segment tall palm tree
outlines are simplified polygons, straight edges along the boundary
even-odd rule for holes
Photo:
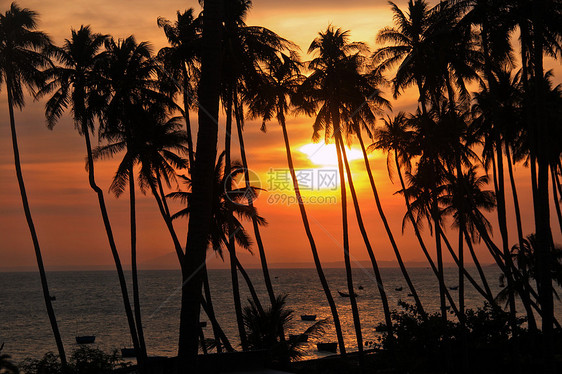
[[[265,75],[261,81],[261,85],[256,89],[247,90],[245,101],[248,102],[250,116],[263,118],[262,130],[266,131],[266,122],[276,118],[282,130],[288,166],[303,225],[308,239],[317,273],[331,312],[339,345],[340,353],[344,355],[346,353],[339,315],[320,260],[316,244],[311,229],[295,170],[286,123],[286,116],[292,106],[298,106],[304,103],[297,96],[297,91],[306,77],[300,72],[302,66],[296,53],[292,53],[289,55],[281,54],[279,60],[271,60],[266,66]]]
[[[90,186],[97,196],[104,225],[119,279],[122,296],[132,341],[141,365],[143,364],[143,351],[140,345],[137,329],[131,307],[124,274],[108,214],[103,193],[95,180],[94,162],[90,134],[94,127],[94,116],[101,116],[100,109],[107,91],[101,88],[102,76],[100,70],[106,56],[99,51],[108,37],[92,32],[88,26],[83,26],[78,30],[72,30],[70,39],[65,40],[63,47],[56,48],[54,52],[63,66],[56,66],[44,72],[50,81],[39,92],[40,96],[54,92],[46,104],[46,115],[50,129],[54,126],[65,110],[71,107],[76,127],[80,134],[84,136],[86,145],[88,178]]]
[[[154,78],[157,71],[157,65],[152,57],[150,45],[146,42],[137,43],[133,36],[124,39],[116,41],[112,39],[106,40],[106,57],[103,61],[102,72],[105,88],[109,95],[101,113],[101,119],[103,123],[101,135],[111,141],[115,140],[126,147],[127,151],[114,179],[110,190],[119,196],[124,190],[128,181],[129,187],[131,242],[131,255],[134,311],[141,350],[146,356],[146,348],[142,324],[137,266],[135,192],[134,175],[134,168],[141,150],[145,152],[148,142],[163,139],[150,139],[138,135],[151,129],[148,121],[153,120],[154,115],[150,113],[147,121],[142,121],[138,114],[145,113],[143,107],[152,106],[151,111],[162,111],[169,107],[174,107],[172,100],[155,88],[159,82]],[[182,165],[181,160],[177,160]]]
[[[0,83],[5,82],[7,92],[11,134],[16,174],[26,219],[30,232],[34,248],[41,281],[43,295],[50,323],[62,364],[66,367],[66,356],[52,303],[37,233],[33,221],[25,187],[21,165],[15,124],[14,107],[23,108],[25,102],[23,89],[24,85],[31,90],[40,85],[39,70],[47,65],[49,61],[44,51],[49,48],[51,43],[47,35],[37,30],[38,13],[26,8],[20,8],[16,3],[12,3],[9,9],[4,14],[0,14]]]
[[[182,262],[182,296],[180,318],[180,330],[178,354],[181,367],[186,368],[193,367],[197,353],[198,345],[197,341],[201,300],[201,288],[203,281],[203,274],[201,270],[205,263],[208,234],[211,226],[213,198],[212,190],[217,149],[219,100],[221,76],[221,0],[205,0],[204,5],[204,12],[202,40],[203,44],[201,55],[201,76],[198,94],[199,104],[199,127],[197,139],[197,156],[191,172],[193,201],[188,224],[188,240],[185,255]]]

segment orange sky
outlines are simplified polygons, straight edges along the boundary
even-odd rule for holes
[[[23,112],[15,112],[25,180],[32,211],[47,266],[104,265],[112,263],[95,196],[88,186],[84,162],[84,141],[74,130],[71,119],[66,114],[53,131],[46,129],[42,103],[29,98]],[[153,43],[155,51],[167,43],[156,23],[158,15],[173,19],[176,11],[192,6],[199,10],[197,1],[84,1],[24,0],[18,4],[40,12],[40,28],[50,34],[58,45],[69,35],[70,27],[78,28],[82,24],[90,24],[94,31],[122,37],[134,34],[138,41],[147,40]],[[392,16],[386,1],[294,1],[256,0],[247,22],[252,25],[262,25],[297,43],[304,52],[314,37],[329,24],[351,30],[352,40],[367,42],[374,49],[374,36],[381,27],[391,24]],[[292,191],[272,191],[268,183],[268,169],[286,169],[286,161],[280,128],[273,122],[269,124],[267,134],[260,133],[258,122],[249,121],[245,128],[249,165],[259,175],[263,187],[271,190],[262,193],[257,203],[260,212],[269,222],[262,234],[270,262],[310,262],[312,258],[296,206],[271,202],[278,192],[292,197]],[[31,242],[22,209],[13,164],[6,96],[0,92],[0,223],[0,268],[34,265],[35,261]],[[406,260],[419,261],[423,260],[410,227],[401,235],[401,223],[405,210],[402,197],[394,194],[399,188],[391,183],[387,175],[385,155],[372,154],[371,163],[384,207],[400,247]],[[310,204],[306,207],[323,261],[342,261],[339,191],[325,191],[320,196],[336,196],[337,204]],[[139,262],[148,262],[173,250],[172,244],[152,197],[137,197]],[[361,158],[353,162],[354,175],[363,210],[363,216],[378,258],[382,260],[393,260],[393,255],[376,211]],[[309,143],[312,135],[311,120],[307,118],[289,118],[288,127],[297,168],[310,170],[322,166],[313,163],[299,148]],[[106,194],[111,218],[122,257],[127,264],[129,246],[128,235],[128,206],[127,195],[117,199]],[[530,233],[533,225],[528,171],[519,164],[516,168],[526,234]],[[351,250],[354,259],[364,260],[368,258],[356,225],[354,211],[350,208]],[[103,161],[97,165],[98,184],[107,190],[117,162]],[[391,100],[395,111],[413,108],[416,98],[413,93],[408,92],[398,100]],[[177,224],[180,237],[185,237],[185,221]],[[243,255],[245,263],[255,263],[258,259]],[[5,11],[10,2],[1,0],[0,10]],[[515,223],[510,219],[511,235],[515,238]],[[450,240],[455,242],[456,233],[450,230]],[[337,167],[323,165],[329,170]],[[398,1],[401,8],[406,1]]]

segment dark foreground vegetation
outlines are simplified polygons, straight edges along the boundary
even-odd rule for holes
[[[312,117],[312,139],[336,143],[340,178],[343,258],[355,334],[358,365],[410,372],[555,371],[560,359],[560,324],[554,316],[554,284],[561,281],[561,256],[552,232],[562,233],[561,185],[562,91],[551,72],[545,70],[545,58],[559,59],[562,49],[562,0],[443,0],[433,7],[423,0],[410,0],[403,10],[391,2],[393,25],[378,31],[374,53],[362,42],[351,42],[349,32],[330,25],[308,46],[309,61],[302,62],[296,45],[264,27],[245,24],[251,0],[205,0],[201,14],[192,9],[177,13],[177,20],[157,19],[170,44],[154,54],[149,42],[138,42],[133,36],[115,38],[83,25],[73,30],[61,46],[54,46],[47,34],[38,31],[37,14],[14,3],[0,17],[0,81],[7,94],[15,170],[40,275],[44,299],[62,370],[76,370],[77,357],[67,360],[50,294],[40,246],[26,191],[18,145],[14,110],[24,108],[26,88],[45,103],[46,122],[51,129],[67,111],[84,140],[88,183],[97,201],[117,273],[130,334],[141,373],[151,369],[144,337],[137,270],[136,190],[152,195],[172,240],[182,273],[181,310],[176,371],[197,371],[200,352],[267,351],[269,361],[283,367],[298,359],[298,350],[285,335],[282,302],[273,288],[267,264],[267,247],[259,234],[266,222],[255,210],[256,188],[251,186],[244,142],[245,119],[261,119],[263,131],[269,121],[277,121],[282,131],[287,161],[302,222],[331,316],[342,364],[347,354],[339,313],[327,282],[296,177],[286,119],[292,113]],[[413,231],[439,287],[440,314],[431,316],[423,306],[386,217],[367,152],[376,149],[387,152],[390,177],[397,176],[405,205],[404,227]],[[393,315],[358,199],[347,155],[347,146],[355,142],[361,147],[374,204],[416,309]],[[383,353],[366,353],[351,269],[348,210],[352,206],[370,262],[384,312],[385,338],[379,343]],[[109,191],[118,196],[128,191],[130,206],[130,242],[133,288],[128,290],[103,190],[95,180],[99,158],[122,157]],[[240,346],[233,346],[215,317],[205,262],[208,250],[230,261],[233,302]],[[249,249],[255,242],[267,290],[267,300],[261,300],[237,256],[237,249]],[[523,228],[514,166],[530,179],[534,228],[526,233]],[[483,252],[493,259],[507,284],[499,295],[492,294],[480,261]],[[410,88],[416,92],[417,104],[409,113],[391,113],[391,100]],[[489,305],[478,312],[466,311],[464,291],[469,283]],[[450,254],[458,268],[458,283],[450,288],[444,283],[444,253]],[[201,310],[206,314],[213,328],[213,343],[199,341]],[[240,296],[240,274],[252,297],[246,310]],[[188,218],[186,236],[177,232],[172,220]],[[175,213],[169,210],[168,199],[179,199],[185,208]],[[237,136],[241,162],[233,161],[232,135]],[[239,176],[245,186],[236,189],[230,176]],[[420,232],[424,226],[430,229],[431,245]],[[490,217],[497,221],[500,233],[492,234]],[[219,146],[219,126],[225,129],[224,146]],[[473,275],[465,266],[468,258],[477,267]],[[198,124],[192,124],[189,111],[198,113]],[[516,223],[516,232],[508,233],[509,221]],[[551,225],[550,210],[555,209],[557,221]],[[91,145],[96,131],[101,145]],[[326,359],[309,365],[328,365]]]

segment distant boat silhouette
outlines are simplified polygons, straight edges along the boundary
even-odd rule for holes
[[[317,349],[320,351],[326,351],[336,353],[337,351],[338,343],[336,342],[331,342],[329,343],[317,343]]]
[[[348,293],[343,292],[339,291],[338,292],[341,297],[350,297],[350,294]],[[357,297],[358,295],[358,294],[354,292],[354,296]]]
[[[395,287],[395,291],[402,291],[403,289],[403,287],[401,286],[396,288]]]
[[[361,284],[358,288],[359,290],[363,290],[364,288]]]
[[[413,297],[413,294],[412,293],[408,293],[408,296]]]
[[[458,286],[452,286],[448,288],[451,290],[456,290],[460,287]]]
[[[301,320],[306,321],[315,321],[317,316],[318,315],[310,315],[305,314],[301,315]]]
[[[77,344],[90,344],[95,342],[95,336],[76,336],[75,339]]]
[[[123,358],[134,358],[136,357],[136,353],[134,348],[122,348],[121,350],[121,354]]]
[[[56,296],[50,296],[50,300],[52,301],[56,301]]]

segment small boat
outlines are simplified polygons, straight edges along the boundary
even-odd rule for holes
[[[459,286],[452,286],[448,288],[451,290],[458,290]]]
[[[301,320],[306,321],[315,321],[317,316],[318,315],[310,315],[305,314],[301,315]]]
[[[361,284],[358,288],[359,290],[363,290],[364,288]]]
[[[52,301],[56,301],[56,296],[50,296],[50,300]]]
[[[121,351],[122,358],[134,358],[136,357],[136,353],[134,348],[122,348]]]
[[[91,344],[95,342],[95,336],[76,336],[75,339],[77,344]]]
[[[403,289],[403,288],[401,285],[400,287],[396,287],[395,290],[396,291],[402,291]]]
[[[304,334],[289,334],[289,340],[291,340],[299,342],[307,342],[308,340],[308,334],[302,333]]]
[[[335,353],[337,352],[338,343],[336,342],[331,342],[329,343],[317,343],[317,349],[320,351],[325,351]]]
[[[201,321],[200,320],[199,325],[201,328],[205,328],[207,325],[207,321]]]
[[[350,294],[348,293],[343,292],[339,291],[338,292],[341,297],[350,297]],[[357,297],[358,295],[358,294],[354,292],[354,296]]]
[[[413,294],[412,293],[408,293],[408,296],[413,297]]]

